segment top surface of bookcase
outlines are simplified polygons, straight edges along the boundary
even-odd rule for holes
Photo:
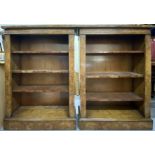
[[[137,24],[133,24],[127,25],[123,24],[113,25],[104,25],[100,24],[94,25],[86,25],[82,24],[84,25],[2,25],[1,27],[4,29],[28,29],[35,28],[33,29],[44,28],[149,28],[153,27],[151,25]]]

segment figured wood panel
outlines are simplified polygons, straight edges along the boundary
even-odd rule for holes
[[[35,73],[37,74],[22,74],[22,76],[20,74],[16,75],[18,74],[15,75],[17,76],[21,76],[21,83],[18,83],[18,85],[40,85],[44,86],[51,85],[68,85],[69,83],[69,81],[68,74],[60,74],[62,75],[58,74],[48,73],[44,74],[40,73]],[[14,78],[16,79],[16,77]]]
[[[150,116],[150,111],[151,107],[150,109],[151,97],[151,36],[149,35],[145,35],[145,51],[146,49],[145,54],[145,91],[144,95],[145,93],[144,108],[144,114],[146,118],[149,118]]]
[[[121,109],[121,107],[117,109],[113,109],[99,110],[88,110],[88,112],[87,117],[90,118],[104,118],[105,120],[107,119],[112,121],[113,120],[134,120],[143,119],[144,117],[140,114],[138,110],[132,109],[131,109],[127,107],[125,109]]]
[[[68,108],[65,106],[24,106],[20,107],[13,115],[14,120],[15,119],[22,120],[22,119],[31,120],[35,119],[40,120],[46,120],[57,119],[55,118],[59,119],[68,118]],[[43,115],[40,115],[41,114]]]
[[[82,118],[84,119],[80,119],[79,124],[79,128],[82,130],[152,130],[153,122],[153,121],[149,119],[145,119],[129,120],[113,120],[101,118],[95,119],[89,118],[91,119],[87,118],[89,119],[85,118]],[[132,112],[131,115],[133,115]]]
[[[86,36],[84,35],[80,35],[80,93],[81,107],[80,109],[81,117],[85,117],[86,115]]]
[[[21,96],[21,105],[31,106],[33,105],[37,106],[42,105],[42,106],[53,105],[64,105],[68,106],[69,100],[68,93],[60,92],[61,93],[55,92],[50,92],[40,93],[36,92],[38,93],[22,93]]]
[[[46,70],[45,69],[39,70],[32,69],[20,70],[15,70],[17,69],[11,71],[14,73],[27,73],[27,74],[31,73],[29,74],[34,73],[40,73],[38,74],[43,73],[51,73],[55,74],[62,73],[68,73],[68,70],[48,70],[50,69]]]
[[[30,34],[28,35],[37,34],[39,35],[44,34],[74,34],[74,30],[70,29],[21,29],[17,30],[15,29],[11,29],[13,30],[9,30],[5,31],[5,34]]]
[[[129,72],[127,71],[132,71],[132,55],[130,54],[123,54],[117,55],[110,54],[106,55],[92,55],[94,56],[87,55],[86,61],[87,65],[86,66],[86,71],[89,72],[103,72],[107,71],[107,72],[111,71],[115,72],[124,71],[125,73],[125,71]]]
[[[120,36],[114,35],[88,35],[87,38],[87,53],[97,53],[104,52],[104,50],[107,54],[109,52],[113,53],[117,52],[117,51],[122,53],[125,52],[130,52],[139,51],[138,54],[141,50],[141,52],[144,52],[144,48],[143,50],[140,45],[142,45],[141,43],[142,37],[138,35],[139,36],[131,35],[118,35]],[[135,47],[135,42],[137,43]]]
[[[147,29],[135,29],[129,28],[131,29],[125,28],[119,28],[115,29],[109,28],[101,29],[97,28],[99,29],[93,29],[89,28],[91,29],[80,29],[80,34],[84,34],[91,35],[89,34],[97,35],[101,35],[105,34],[103,35],[107,34],[110,35],[110,34],[114,35],[112,34],[118,35],[122,34],[126,35],[131,34],[150,34],[150,31]]]
[[[110,102],[117,101],[115,102],[121,101],[119,102],[128,101],[142,101],[143,99],[135,94],[131,92],[112,92],[108,93],[110,92],[103,93],[97,92],[99,93],[95,92],[97,93],[87,93],[87,101],[93,101],[106,102]]]
[[[68,51],[58,51],[50,50],[52,51],[48,50],[49,51],[45,50],[40,51],[42,50],[39,51],[35,50],[37,51],[32,51],[29,50],[25,51],[12,51],[13,54],[68,54]],[[140,51],[139,50],[139,52],[140,52]]]
[[[41,93],[48,92],[68,92],[68,86],[66,85],[53,85],[49,86],[50,85],[46,86],[17,86],[13,88],[13,92],[20,93],[24,92],[27,93],[32,93],[36,92],[40,93],[43,92]]]
[[[89,51],[88,50],[86,54],[87,54],[91,55],[89,54],[93,55],[100,54],[110,54],[110,53],[114,54],[118,54],[125,53],[131,54],[140,53],[138,54],[144,53],[144,51],[136,50],[129,50],[123,51],[115,50],[111,50],[107,51],[109,50],[105,50],[101,49],[103,50]]]
[[[5,110],[6,110],[5,115],[6,117],[10,117],[11,116],[13,111],[12,100],[12,80],[11,71],[12,73],[11,68],[11,42],[10,35],[5,35],[5,50],[6,54],[5,59],[6,59],[5,62],[6,60],[5,67],[5,101],[6,99]]]
[[[87,79],[86,84],[86,88],[87,92],[128,92],[132,91],[132,79],[123,79],[125,78],[121,79],[123,78],[116,79],[118,78],[112,79],[106,78],[108,79]]]
[[[74,35],[69,35],[69,116],[71,117],[75,117],[74,103],[75,87],[74,67]]]
[[[19,55],[13,56],[13,69],[30,70],[67,70],[69,69],[68,56],[69,55],[55,55],[45,54],[47,55],[42,54],[36,55],[31,54],[27,54],[25,55]],[[18,63],[17,58],[20,59],[20,63]],[[27,61],[28,60],[30,61]]]
[[[142,78],[143,76],[143,74],[140,74],[132,72],[101,72],[103,73],[97,72],[98,73],[92,72],[93,73],[90,72],[88,73],[87,73],[86,77],[89,78]]]

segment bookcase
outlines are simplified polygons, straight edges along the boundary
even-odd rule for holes
[[[121,130],[125,129],[129,130],[150,129],[152,128],[152,121],[150,117],[150,83],[151,85],[150,78],[151,67],[150,60],[150,33],[149,29],[142,27],[123,27],[117,26],[109,27],[105,27],[83,28],[80,29],[80,92],[81,102],[79,124],[79,128],[85,130],[83,129],[91,130],[96,129],[103,130],[101,129],[110,130]]]
[[[4,129],[9,130],[75,130],[77,126],[82,130],[145,130],[152,129],[152,122],[150,114],[151,82],[151,47],[150,27],[145,25],[50,25],[30,26],[27,25],[23,26],[3,26],[4,32],[6,57],[5,70],[5,110]],[[75,66],[74,58],[75,60],[74,52],[79,52],[74,49],[75,45],[80,47],[80,73],[79,71],[80,80],[79,84],[76,88],[78,78],[77,73],[75,79],[74,64]],[[79,115],[75,115],[74,100],[75,93],[80,94],[80,102]],[[74,42],[75,34],[79,36],[79,42]]]
[[[4,129],[11,130],[48,130],[75,129],[74,95],[74,29],[70,28],[42,27],[28,27],[3,27],[5,30],[5,40],[6,62],[5,68],[6,74],[5,81],[6,89],[6,113],[4,123]]]

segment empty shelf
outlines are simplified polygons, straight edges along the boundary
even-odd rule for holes
[[[11,72],[16,73],[68,73],[68,70],[14,70]]]
[[[120,107],[120,109],[116,108],[118,109],[113,109],[97,110],[87,110],[87,118],[101,118],[107,120],[105,119],[110,120],[131,120],[144,119],[144,118],[140,113],[138,110],[134,109],[127,109],[127,108],[122,110]]]
[[[137,51],[139,50],[135,51],[131,51],[125,50],[127,51],[91,51],[93,52],[87,51],[86,54],[109,54],[107,53],[117,54],[126,53],[130,54],[134,53],[132,54],[137,53],[144,53],[144,51]]]
[[[88,72],[86,77],[89,78],[142,78],[143,76],[143,74],[136,73],[132,72],[104,72],[100,73],[99,71],[99,73],[93,72],[92,73]]]
[[[68,51],[12,51],[13,54],[68,54]]]
[[[13,91],[14,92],[20,93],[21,92],[29,93],[38,92],[38,93],[43,92],[68,92],[68,86],[66,85],[57,85],[53,86],[19,86],[14,88]]]
[[[47,120],[56,119],[56,118],[58,119],[63,118],[61,119],[68,118],[68,108],[64,106],[22,106],[18,108],[14,113],[12,117],[12,119],[16,119],[33,120]]]
[[[130,92],[124,92],[114,93],[108,92],[110,93],[87,93],[87,101],[95,101],[102,102],[106,102],[119,101],[117,102],[122,101],[122,102],[129,101],[141,101],[144,99],[135,94]]]

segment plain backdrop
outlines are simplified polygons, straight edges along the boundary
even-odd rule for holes
[[[22,25],[27,24],[25,25],[39,24],[43,25],[48,24],[155,24],[155,4],[154,0],[84,0],[0,0],[0,25],[12,24],[18,25],[18,24]],[[128,155],[135,154],[139,155],[147,154],[149,155],[154,154],[155,138],[155,133],[150,131],[140,131],[136,132],[132,131],[72,131],[48,131],[23,132],[19,131],[15,132],[0,131],[0,154],[3,155],[22,155],[26,155],[30,154],[39,155],[66,155],[64,154],[71,155],[75,154],[80,155],[100,155],[98,154],[105,155],[113,154],[118,155]]]

